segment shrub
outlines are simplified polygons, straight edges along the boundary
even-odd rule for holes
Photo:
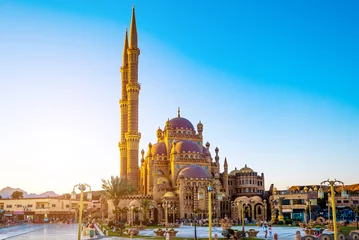
[[[285,219],[285,224],[292,224],[293,222],[293,220],[291,219]]]
[[[279,225],[283,225],[285,223],[281,220],[280,220],[276,223]]]

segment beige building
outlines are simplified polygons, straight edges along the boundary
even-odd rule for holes
[[[293,186],[286,190],[281,190],[273,189],[273,193],[270,198],[271,216],[272,221],[276,219],[279,220],[283,218],[294,219],[305,221],[309,220],[310,218],[314,219],[316,216],[313,212],[311,218],[309,215],[309,209],[313,210],[318,207],[319,200],[318,197],[319,185],[314,185],[312,186]],[[346,208],[350,208],[359,204],[359,198],[358,189],[356,189],[357,185],[356,184],[343,187],[346,189],[345,193],[342,192],[343,188],[342,186],[335,186],[335,205],[338,210]],[[321,186],[328,195],[326,200],[322,200],[328,209],[328,213],[332,211],[331,206],[332,205],[330,192],[330,188],[327,186]],[[346,193],[347,190],[350,193]]]
[[[64,199],[61,197],[49,197],[47,198],[33,198],[11,199],[0,199],[0,210],[4,210],[4,217],[10,218],[16,220],[30,220],[40,222],[49,220],[53,218],[58,218],[62,219],[67,218],[71,218],[76,219],[79,206],[79,200],[68,199]],[[92,207],[92,201],[84,201],[84,212],[86,216],[89,213]]]
[[[310,217],[307,217],[309,205],[314,209],[317,205],[318,193],[319,186],[294,186],[286,190],[278,190],[274,187],[273,194],[270,198],[271,218],[272,222],[276,219],[280,220],[289,219],[294,219],[304,221]]]
[[[139,163],[139,143],[141,135],[138,126],[138,111],[140,86],[138,82],[138,67],[140,51],[138,47],[138,41],[135,12],[133,8],[129,35],[126,29],[122,59],[121,76],[122,89],[120,102],[121,122],[120,141],[118,145],[120,152],[120,176],[128,181],[136,190],[138,195],[126,196],[121,203],[120,209],[135,207],[140,207],[142,199],[152,200],[153,208],[145,214],[156,220],[165,221],[169,219],[192,218],[195,210],[198,212],[199,217],[207,217],[208,209],[208,187],[212,186],[212,209],[216,216],[230,213],[231,200],[241,196],[259,196],[260,202],[264,192],[264,174],[259,175],[247,166],[238,171],[236,169],[229,174],[227,160],[224,161],[222,173],[219,152],[217,146],[213,151],[209,142],[204,141],[204,124],[199,122],[195,125],[181,115],[180,109],[175,117],[164,121],[163,127],[157,129],[155,133],[156,139],[154,143],[149,143],[147,151],[141,150],[141,158]],[[113,208],[109,203],[109,214],[111,215]]]

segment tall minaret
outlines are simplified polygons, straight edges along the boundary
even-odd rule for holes
[[[121,79],[122,85],[121,83],[122,90],[120,104],[121,125],[120,136],[119,148],[120,152],[120,177],[123,178],[127,178],[127,145],[125,135],[128,129],[128,110],[127,93],[126,86],[128,82],[128,52],[127,54],[128,46],[128,37],[127,28],[126,30],[124,42],[124,46],[122,60],[122,66],[120,69],[121,75]]]
[[[138,109],[139,99],[140,85],[138,82],[138,57],[140,54],[140,49],[138,48],[137,35],[135,12],[134,6],[132,12],[132,16],[130,30],[129,48],[127,49],[128,57],[128,82],[126,86],[127,94],[127,106],[128,110],[127,114],[128,120],[128,130],[125,135],[127,146],[127,179],[130,185],[138,192],[139,186],[139,168],[138,164],[139,156],[139,143],[141,135],[138,130]]]
[[[226,157],[224,161],[224,166],[223,181],[223,186],[225,190],[226,194],[226,196],[229,196],[228,180],[228,165]]]

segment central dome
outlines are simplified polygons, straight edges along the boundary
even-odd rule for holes
[[[209,179],[211,178],[209,173],[201,166],[195,164],[191,164],[183,168],[180,172],[178,176],[180,177],[189,178],[205,178]]]
[[[170,125],[171,123],[172,128],[177,129],[177,128],[179,129],[183,128],[184,129],[189,129],[194,130],[194,126],[193,125],[190,121],[185,118],[179,117],[175,118],[174,118],[169,121]]]

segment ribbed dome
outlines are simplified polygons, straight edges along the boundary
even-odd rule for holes
[[[246,173],[253,172],[253,170],[251,168],[247,167],[247,164],[245,164],[245,167],[241,168],[239,171],[243,173]]]
[[[166,192],[164,195],[164,197],[175,197],[175,193],[171,192]]]
[[[262,198],[258,196],[254,196],[249,198],[255,202],[262,202]]]
[[[201,166],[193,164],[187,166],[181,170],[178,176],[181,177],[181,176],[185,178],[205,178],[210,179],[211,177],[209,173]]]
[[[177,153],[188,152],[193,152],[200,153],[200,146],[194,142],[190,140],[183,140],[176,142],[175,148]]]
[[[231,176],[237,175],[235,174],[241,171],[239,170],[235,167],[235,169],[230,172],[229,175],[233,175]]]
[[[158,155],[156,154],[163,155],[161,154],[167,155],[167,153],[166,144],[164,142],[160,142],[155,144],[154,144],[151,149],[152,156],[153,155]]]
[[[175,118],[174,118],[169,121],[172,127],[172,128],[176,129],[177,128],[181,129],[181,128],[185,129],[189,129],[194,130],[194,126],[193,125],[190,121],[185,118],[179,117]]]

